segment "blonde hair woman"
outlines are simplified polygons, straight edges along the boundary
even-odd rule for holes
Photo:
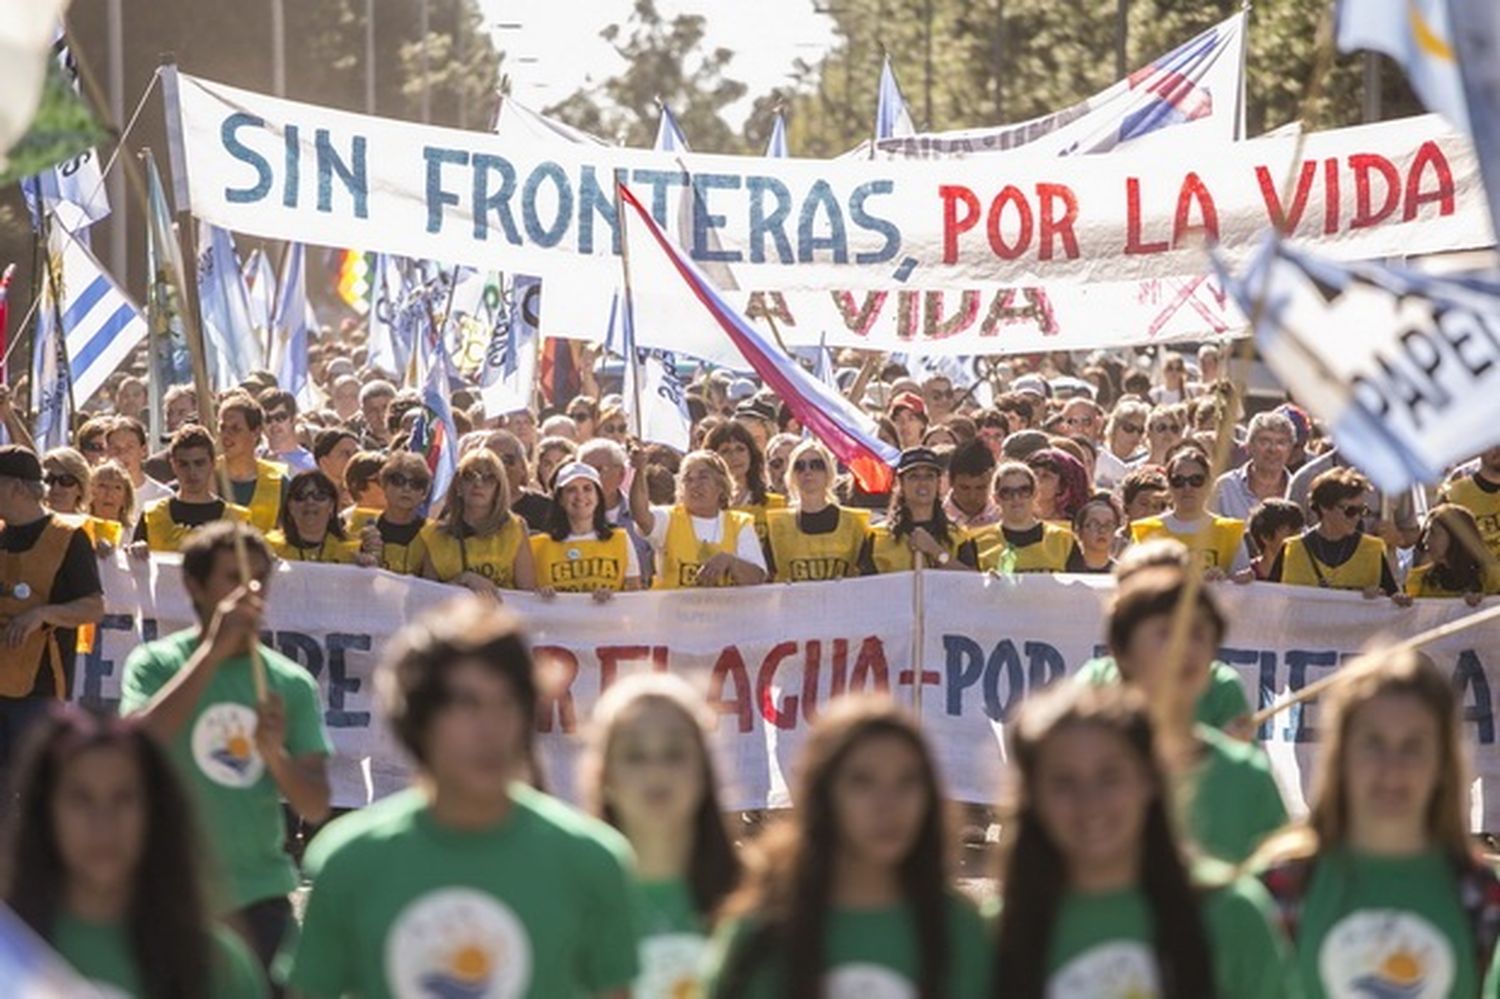
[[[127,470],[117,461],[109,459],[92,469],[89,509],[90,514],[97,519],[116,522],[125,525],[133,524],[136,504],[135,490]]]
[[[869,532],[868,512],[841,507],[834,502],[833,489],[836,467],[829,451],[815,439],[805,439],[791,450],[787,473],[787,483],[793,505],[790,509],[768,511],[768,543],[771,574],[775,581],[789,582],[836,579],[859,574],[858,558]]]
[[[419,533],[425,548],[423,577],[461,585],[476,593],[498,599],[500,589],[533,590],[535,585],[534,563],[524,524],[511,512],[508,484],[500,459],[486,448],[464,455],[447,492],[442,513]]]
[[[53,513],[60,515],[82,528],[94,544],[99,555],[103,558],[120,546],[124,528],[121,522],[94,517],[89,513],[92,496],[93,470],[80,452],[70,447],[50,449],[42,456],[43,480],[46,490],[44,502]]]
[[[725,460],[713,451],[696,450],[684,457],[678,474],[676,504],[671,507],[650,505],[646,469],[648,462],[644,449],[631,456],[636,473],[630,486],[631,515],[658,555],[658,574],[653,588],[667,589],[697,586],[752,585],[766,581],[765,563],[752,515],[728,509],[735,487]]]

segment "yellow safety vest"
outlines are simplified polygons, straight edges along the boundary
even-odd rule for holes
[[[51,591],[77,527],[53,516],[31,548],[23,552],[0,551],[0,618],[0,630],[19,615],[49,602]],[[52,672],[54,695],[60,699],[67,695],[66,681],[54,627],[46,625],[30,633],[18,648],[6,649],[0,657],[0,697],[20,698],[30,694],[35,686],[37,671],[45,655]]]
[[[325,535],[321,543],[313,547],[296,546],[287,540],[283,531],[275,530],[266,535],[266,541],[277,556],[286,561],[294,561],[341,564],[352,564],[361,550],[361,541],[356,538],[339,539],[330,533]]]
[[[909,536],[896,537],[888,524],[875,526],[871,531],[872,545],[872,559],[879,574],[907,571],[914,569],[913,553],[909,545]],[[964,531],[956,527],[951,531],[945,546],[951,559],[957,559],[961,546],[970,539]]]
[[[283,482],[287,477],[287,467],[281,464],[256,458],[257,474],[255,489],[248,507],[250,523],[264,534],[273,530],[278,523],[282,499]],[[222,475],[224,462],[222,457],[217,460],[216,467],[218,473]]]
[[[1303,586],[1321,586],[1334,589],[1361,590],[1380,584],[1386,549],[1384,541],[1371,535],[1361,535],[1355,552],[1347,561],[1336,567],[1330,567],[1314,558],[1303,537],[1288,538],[1283,549],[1281,581],[1287,584]]]
[[[754,530],[754,520],[750,514],[731,510],[721,512],[722,536],[718,544],[700,541],[694,531],[691,517],[683,506],[678,505],[671,508],[662,558],[661,570],[653,584],[653,589],[675,589],[695,586],[699,567],[711,557],[721,552],[736,553],[740,531],[746,529]]]
[[[1195,533],[1179,533],[1168,530],[1162,517],[1149,517],[1134,521],[1130,525],[1132,540],[1137,544],[1156,537],[1171,537],[1181,542],[1202,559],[1205,568],[1217,567],[1227,572],[1233,564],[1243,540],[1245,525],[1242,520],[1211,515],[1207,522]]]
[[[380,557],[380,567],[395,573],[415,575],[420,573],[427,550],[421,534],[428,525],[428,521],[422,520],[417,533],[408,544],[395,543],[388,539],[382,530],[382,549]],[[363,523],[374,523],[378,531],[384,522],[380,513],[376,511],[366,511],[373,515],[372,519]],[[355,537],[364,525],[357,529],[352,525],[360,522],[362,516],[358,512],[351,519],[350,534]]]
[[[1063,572],[1076,541],[1070,528],[1043,521],[1041,541],[1017,547],[1010,545],[999,523],[974,532],[972,536],[978,550],[979,569],[987,571],[1039,572]],[[1006,565],[1012,557],[1015,561],[1006,570]]]
[[[734,512],[747,514],[753,518],[754,526],[758,539],[764,544],[768,536],[768,511],[784,509],[788,506],[785,495],[767,491],[764,503],[733,506],[729,508]]]
[[[1487,492],[1475,484],[1471,475],[1445,485],[1442,491],[1443,501],[1464,507],[1475,517],[1479,533],[1492,555],[1500,559],[1500,492],[1493,493]]]
[[[780,509],[768,511],[768,533],[775,569],[774,580],[780,582],[791,582],[838,579],[858,575],[858,556],[869,531],[868,512],[839,507],[838,522],[833,531],[825,534],[809,534],[800,529],[797,510]]]
[[[171,497],[164,497],[148,504],[143,512],[147,530],[147,545],[152,552],[178,552],[190,533],[199,525],[183,525],[172,520],[170,514]],[[231,503],[225,503],[225,518],[244,523],[249,521],[249,510]]]
[[[549,588],[562,592],[592,592],[600,590],[623,590],[628,564],[629,537],[622,528],[615,528],[608,540],[599,540],[596,536],[582,539],[559,541],[546,533],[530,536],[530,542],[536,566],[538,588]]]
[[[345,530],[351,537],[359,534],[365,526],[376,523],[384,512],[373,508],[355,507],[350,507],[345,512]]]
[[[441,581],[448,583],[466,571],[477,573],[503,589],[515,589],[514,565],[518,551],[528,537],[519,517],[510,514],[498,530],[484,537],[470,536],[461,539],[455,537],[440,524],[433,522],[425,525],[418,537]]]
[[[1466,596],[1464,592],[1447,589],[1438,585],[1430,576],[1434,566],[1430,563],[1411,568],[1406,579],[1404,589],[1407,595],[1420,598],[1449,598]],[[1492,565],[1482,570],[1482,594],[1489,595],[1500,593],[1500,567]]]

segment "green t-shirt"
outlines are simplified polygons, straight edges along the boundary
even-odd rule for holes
[[[1264,753],[1257,747],[1232,738],[1208,726],[1200,725],[1194,731],[1203,746],[1203,759],[1192,775],[1188,793],[1187,831],[1189,838],[1208,856],[1234,864],[1244,861],[1269,834],[1286,823],[1287,813]]]
[[[638,897],[640,902],[639,925],[641,930],[640,953],[641,970],[632,991],[636,999],[677,999],[682,996],[698,995],[708,944],[702,920],[696,910],[689,885],[682,878],[666,881],[640,882]]]
[[[1049,945],[1047,995],[1059,999],[1106,997],[1154,997],[1159,995],[1159,979],[1154,947],[1154,930],[1147,896],[1134,887],[1127,890],[1090,894],[1070,892],[1063,897]],[[1296,993],[1289,991],[1289,954],[1284,940],[1274,927],[1271,901],[1261,884],[1245,877],[1203,894],[1201,905],[1219,999],[1283,999]],[[1004,968],[997,971],[1003,981]]]
[[[1451,863],[1438,850],[1407,858],[1374,857],[1336,848],[1317,857],[1303,897],[1296,942],[1296,969],[1307,999],[1353,995],[1380,997],[1472,997],[1480,994],[1472,929],[1460,903],[1457,876]],[[1495,973],[1491,970],[1486,995],[1494,995]]]
[[[290,966],[287,984],[299,994],[320,999],[349,995],[370,999],[411,995],[575,997],[629,986],[638,975],[639,899],[630,868],[633,861],[628,843],[612,829],[531,788],[516,783],[511,790],[512,810],[498,826],[476,831],[455,830],[435,823],[422,791],[407,790],[332,822],[309,846],[305,866],[313,881],[300,937],[278,963],[278,972]]]
[[[824,999],[907,999],[915,994],[919,953],[913,916],[905,905],[870,910],[836,909],[831,912],[826,926]],[[993,951],[983,921],[968,900],[955,896],[950,899],[948,928],[950,952],[947,995],[954,999],[990,996],[990,969]],[[717,932],[707,974],[706,997],[721,996],[717,978],[738,947],[746,945],[753,922],[735,919]],[[786,993],[781,951],[769,952],[764,963],[750,973],[743,999],[774,999]]]
[[[53,929],[51,945],[81,976],[93,983],[121,990],[128,996],[149,999],[144,994],[125,928],[121,923],[95,923],[60,914]],[[262,999],[269,993],[262,971],[246,946],[235,934],[221,926],[212,930],[215,952],[212,973],[214,999]]]
[[[1238,671],[1226,663],[1216,660],[1211,663],[1209,684],[1195,705],[1195,722],[1221,730],[1236,722],[1243,721],[1250,713],[1250,706]],[[1105,656],[1086,661],[1074,676],[1080,682],[1101,686],[1121,683],[1121,675],[1113,656]]]
[[[211,849],[222,891],[213,897],[220,910],[236,910],[258,901],[291,893],[297,882],[294,866],[283,847],[285,832],[280,792],[254,745],[257,699],[248,655],[223,661],[214,673],[191,717],[172,741],[168,751],[194,791],[203,840]],[[306,669],[263,645],[259,647],[268,689],[283,698],[286,715],[285,747],[290,756],[331,755],[332,746],[325,729],[318,686]],[[193,628],[138,647],[127,659],[122,680],[120,710],[123,715],[141,710],[184,665],[199,645],[199,632]]]

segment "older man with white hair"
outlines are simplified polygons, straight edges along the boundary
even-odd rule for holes
[[[578,451],[577,460],[594,468],[599,474],[604,495],[607,520],[611,525],[625,530],[636,550],[642,572],[642,583],[647,583],[652,576],[653,553],[649,540],[641,535],[630,513],[628,490],[626,484],[629,467],[629,458],[625,448],[616,441],[606,438],[594,438],[581,445]]]
[[[1291,479],[1287,464],[1291,454],[1295,433],[1291,421],[1281,413],[1270,411],[1256,414],[1249,423],[1247,447],[1250,457],[1246,464],[1220,475],[1208,507],[1220,516],[1248,520],[1251,513],[1266,498],[1286,498]]]

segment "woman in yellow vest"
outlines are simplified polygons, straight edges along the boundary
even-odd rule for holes
[[[476,593],[499,599],[499,590],[533,590],[535,585],[534,565],[524,523],[511,512],[508,485],[500,459],[488,449],[475,449],[461,459],[440,516],[421,531],[420,537],[426,549],[422,574],[427,578],[465,586]]]
[[[1293,585],[1362,591],[1367,598],[1397,594],[1398,590],[1386,556],[1384,540],[1362,532],[1362,521],[1369,512],[1363,500],[1371,484],[1363,475],[1349,468],[1333,468],[1313,480],[1308,501],[1317,524],[1299,536],[1287,539],[1270,572],[1269,580]]]
[[[1245,526],[1242,520],[1216,516],[1205,508],[1212,484],[1209,455],[1198,443],[1189,441],[1175,446],[1167,457],[1166,468],[1171,506],[1165,514],[1134,521],[1131,525],[1131,538],[1136,544],[1155,537],[1171,537],[1181,542],[1204,563],[1204,579],[1217,580],[1250,567],[1249,554],[1243,542]]]
[[[892,491],[889,517],[886,523],[873,528],[860,554],[860,572],[865,575],[913,570],[917,553],[923,554],[925,568],[972,571],[978,564],[977,547],[964,531],[948,519],[941,503],[942,464],[937,454],[924,446],[902,451],[896,469],[896,482]]]
[[[731,586],[760,584],[767,579],[764,557],[751,515],[729,509],[734,484],[724,459],[712,450],[691,451],[682,461],[677,480],[677,503],[671,507],[651,505],[647,480],[647,455],[643,448],[632,455],[633,475],[630,488],[631,514],[641,534],[647,538],[657,555],[657,573],[653,589],[672,589],[699,586]]]
[[[529,538],[536,570],[538,592],[547,597],[559,592],[592,593],[597,600],[606,600],[617,591],[641,589],[641,574],[638,555],[625,530],[609,525],[601,477],[595,468],[579,461],[561,466],[556,472],[547,530]]]
[[[68,524],[84,530],[100,556],[104,558],[120,546],[124,526],[117,521],[99,519],[89,513],[91,497],[93,471],[81,453],[70,447],[50,449],[42,456],[43,482],[46,489],[44,503],[50,511],[63,517]]]
[[[1411,568],[1405,582],[1405,594],[1415,598],[1449,598],[1462,597],[1472,606],[1482,602],[1483,596],[1500,593],[1500,567],[1486,547],[1473,514],[1465,508],[1454,504],[1439,504],[1429,512],[1418,546],[1417,554],[1422,563]]]
[[[831,454],[816,440],[804,439],[791,450],[787,481],[795,500],[793,508],[768,511],[768,558],[772,579],[781,582],[791,582],[838,579],[859,574],[858,558],[869,532],[868,512],[839,506],[833,502],[834,464]]]
[[[415,575],[421,573],[426,551],[421,532],[428,522],[419,512],[427,500],[431,485],[431,475],[423,457],[411,451],[396,451],[389,455],[380,469],[378,478],[385,504],[381,511],[357,507],[349,516],[349,533],[365,540],[369,531],[374,530],[378,544],[374,547],[380,567],[398,574]]]
[[[126,469],[117,461],[110,459],[93,468],[90,486],[89,513],[95,519],[117,523],[123,528],[127,525],[133,525],[136,508],[136,499],[134,486]]]
[[[768,530],[768,511],[787,507],[786,496],[770,492],[767,488],[764,456],[756,439],[745,426],[733,419],[717,425],[707,436],[704,447],[717,453],[724,461],[733,481],[733,491],[730,498],[729,509],[752,515],[757,536],[764,543]]]
[[[338,491],[332,481],[320,470],[298,472],[291,480],[280,515],[280,526],[266,536],[266,541],[278,557],[288,561],[376,565],[374,554],[362,550],[361,539],[347,536],[338,514]]]
[[[978,552],[980,570],[1006,573],[1015,572],[1063,572],[1077,549],[1077,543],[1071,529],[1039,518],[1036,505],[1037,477],[1035,470],[1027,464],[1012,461],[1003,463],[996,471],[994,492],[1001,512],[1000,523],[982,529],[973,535]]]

